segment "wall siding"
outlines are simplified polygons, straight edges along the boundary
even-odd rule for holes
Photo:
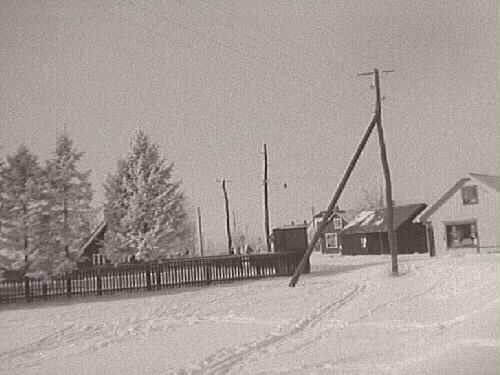
[[[428,219],[433,226],[436,255],[443,255],[452,252],[457,253],[467,251],[476,251],[476,248],[464,249],[448,249],[446,239],[446,224],[455,222],[472,221],[477,222],[477,227],[479,238],[480,247],[485,250],[498,248],[499,243],[498,238],[498,201],[499,193],[473,181],[468,181],[463,186],[470,186],[477,185],[478,195],[478,204],[472,205],[464,205],[462,201],[461,188],[456,192],[435,212]]]

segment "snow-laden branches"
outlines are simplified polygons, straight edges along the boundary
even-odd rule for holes
[[[188,231],[187,217],[184,207],[184,195],[179,191],[180,183],[171,181],[173,165],[160,156],[157,145],[150,142],[148,138],[142,131],[138,131],[132,143],[130,151],[124,159],[119,161],[116,174],[109,176],[105,185],[105,219],[108,225],[105,242],[105,250],[107,257],[114,261],[119,261],[131,256],[141,259],[156,259],[167,256],[179,250],[187,236]]]

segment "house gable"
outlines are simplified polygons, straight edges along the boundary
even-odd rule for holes
[[[432,221],[433,216],[435,216],[437,211],[442,209],[448,211],[452,211],[454,217],[467,216],[477,216],[478,209],[487,202],[491,201],[490,195],[498,195],[498,177],[494,176],[475,174],[471,173],[469,177],[465,177],[460,179],[450,188],[432,205],[423,213],[419,219],[420,222],[427,222]],[[464,204],[462,193],[462,189],[477,186],[477,204]]]

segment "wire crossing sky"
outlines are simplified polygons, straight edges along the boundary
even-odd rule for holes
[[[384,126],[396,202],[431,202],[459,178],[470,172],[498,174],[497,81],[497,3],[489,0],[476,4],[464,1],[303,1],[289,2],[209,0],[166,1],[110,0],[43,0],[36,2],[1,0],[0,7],[0,152],[3,157],[24,143],[44,160],[54,148],[56,135],[66,128],[79,150],[86,152],[81,165],[91,170],[96,206],[103,198],[102,184],[107,174],[115,170],[117,160],[126,154],[133,131],[140,127],[159,145],[166,158],[176,164],[175,172],[192,204],[201,208],[206,239],[225,246],[224,198],[216,179],[229,179],[228,195],[238,228],[255,238],[264,238],[263,199],[263,142],[267,144],[269,156],[269,199],[271,227],[310,219],[313,207],[316,212],[325,209],[374,111],[375,94],[371,77],[359,77],[358,72],[395,69],[393,73],[381,76]],[[364,189],[376,189],[383,176],[375,137],[370,140],[340,202],[342,208],[354,208]]]

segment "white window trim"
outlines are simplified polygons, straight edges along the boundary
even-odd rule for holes
[[[338,237],[337,233],[326,233],[325,236],[326,249],[338,249],[339,247],[338,241]],[[331,244],[336,245],[334,246],[328,246]]]
[[[98,253],[94,253],[93,255],[92,253],[92,264],[95,265],[103,265],[104,263],[104,258],[102,254]]]
[[[338,217],[337,217],[333,219],[334,229],[342,229],[343,227],[342,219]]]

